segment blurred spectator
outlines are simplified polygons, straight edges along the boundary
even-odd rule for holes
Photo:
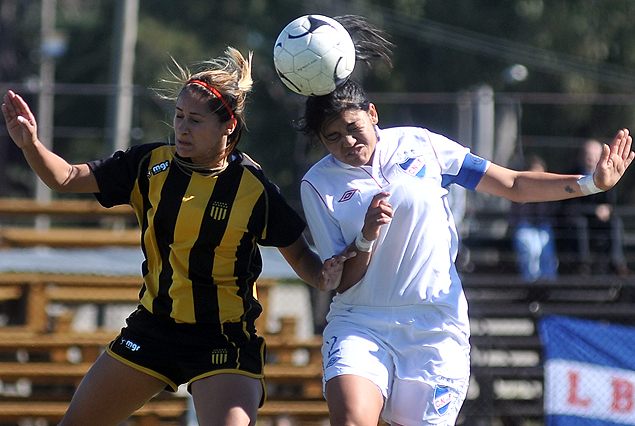
[[[552,280],[557,279],[558,261],[553,230],[553,225],[557,212],[557,202],[539,202],[537,203],[512,203],[510,210],[510,224],[513,234],[513,246],[516,253],[517,264],[522,277],[525,281],[532,282],[539,279]],[[534,155],[529,157],[526,166],[526,170],[541,172],[546,171],[546,164],[542,158]]]
[[[562,203],[563,229],[575,229],[575,240],[574,244],[577,248],[577,254],[580,274],[606,274],[612,272],[625,275],[629,273],[623,250],[621,235],[623,225],[620,217],[612,214],[616,201],[616,190],[611,190],[584,197],[568,200]],[[577,174],[592,174],[603,150],[603,145],[596,140],[591,139],[586,141],[582,148],[577,168],[571,172]],[[565,239],[565,244],[572,241]]]

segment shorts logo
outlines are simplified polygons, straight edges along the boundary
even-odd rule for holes
[[[133,352],[140,350],[141,346],[135,343],[130,340],[127,340],[122,338],[121,343],[123,345],[128,349],[132,351]]]
[[[333,347],[337,341],[337,336],[332,336],[329,340],[325,342],[325,346],[330,346],[329,351],[328,349],[327,356],[328,360],[323,368],[326,369],[333,365],[341,359],[340,355],[339,357],[340,350],[339,348],[334,350]]]
[[[217,365],[223,364],[227,362],[228,357],[227,350],[225,349],[216,349],[212,351],[211,356],[211,363]]]
[[[169,165],[169,161],[166,160],[153,166],[148,170],[147,175],[148,178],[153,177],[151,176],[156,175],[168,169]]]
[[[324,369],[326,369],[330,367],[336,363],[342,358],[338,356],[334,356],[334,357],[329,358],[328,361],[325,366]]]
[[[226,218],[228,210],[228,204],[224,202],[219,202],[217,201],[212,203],[210,212],[210,216],[215,220],[223,220]]]
[[[409,158],[404,162],[398,165],[408,174],[415,177],[422,178],[425,176],[426,168],[424,161],[420,158]]]
[[[446,414],[454,398],[450,388],[446,386],[442,386],[436,385],[434,390],[433,403],[437,414],[442,415]]]
[[[338,202],[344,202],[350,200],[358,190],[359,189],[353,189],[345,192],[339,200]]]

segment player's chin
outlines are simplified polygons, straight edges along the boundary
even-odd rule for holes
[[[175,146],[176,147],[176,151],[179,156],[186,158],[191,156],[193,151],[193,148],[191,144],[181,143],[182,142],[177,142]]]
[[[366,164],[368,160],[362,155],[358,153],[351,153],[347,155],[346,155],[343,162],[354,167],[360,167]]]

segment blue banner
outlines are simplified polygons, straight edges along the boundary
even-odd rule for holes
[[[538,321],[538,328],[543,347],[545,361],[544,366],[545,381],[544,388],[545,423],[548,426],[606,426],[635,425],[635,328],[561,316],[547,316]]]

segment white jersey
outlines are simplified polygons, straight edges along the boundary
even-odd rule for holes
[[[379,138],[371,166],[355,167],[342,163],[329,154],[313,166],[305,175],[301,185],[302,202],[309,227],[322,260],[340,253],[352,242],[363,227],[365,214],[373,197],[380,191],[389,191],[388,202],[392,205],[394,216],[390,223],[381,227],[380,235],[375,242],[370,264],[364,278],[350,289],[334,298],[334,308],[348,309],[353,306],[375,308],[423,305],[433,306],[444,312],[455,325],[469,335],[466,300],[454,263],[458,248],[458,237],[447,197],[449,184],[454,183],[474,190],[490,163],[471,154],[467,148],[445,137],[421,128],[409,127],[385,129],[376,129]]]

